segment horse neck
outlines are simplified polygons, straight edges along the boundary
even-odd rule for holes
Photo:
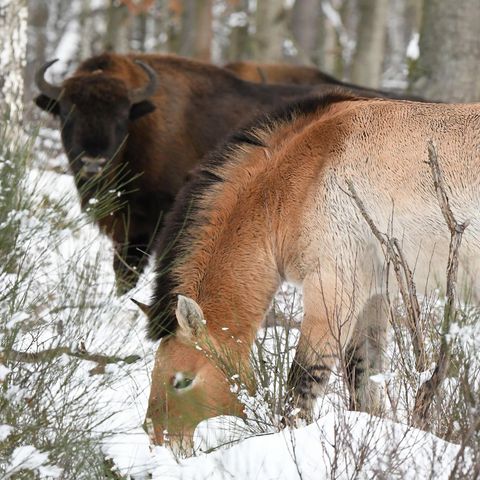
[[[230,224],[218,238],[212,241],[213,235],[207,231],[203,232],[207,241],[196,245],[194,255],[187,257],[178,273],[184,280],[178,289],[178,293],[187,295],[196,300],[203,310],[207,325],[208,333],[222,343],[250,346],[259,327],[271,303],[273,297],[281,281],[275,259],[266,237],[268,234],[265,225],[240,221],[248,232],[239,232],[237,225]],[[260,235],[265,230],[265,236]]]

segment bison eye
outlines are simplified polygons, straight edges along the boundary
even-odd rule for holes
[[[190,387],[194,379],[190,377],[181,372],[178,372],[172,377],[171,382],[172,386],[177,390],[181,390]]]

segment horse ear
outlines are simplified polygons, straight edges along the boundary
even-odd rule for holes
[[[141,309],[144,314],[149,318],[152,312],[152,308],[148,305],[138,301],[133,298],[130,299],[130,300]]]
[[[199,305],[192,299],[182,295],[178,295],[177,307],[175,312],[178,322],[183,333],[190,337],[196,337],[205,327],[206,322],[202,311]]]

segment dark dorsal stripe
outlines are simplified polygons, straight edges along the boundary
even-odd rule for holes
[[[190,179],[178,193],[174,206],[165,219],[165,225],[157,241],[156,249],[157,257],[155,287],[152,302],[152,312],[149,319],[148,332],[149,337],[156,340],[175,332],[178,324],[174,313],[177,299],[175,291],[178,286],[172,271],[176,259],[182,257],[188,250],[190,243],[185,233],[202,224],[202,217],[199,202],[212,186],[225,180],[218,174],[219,167],[230,161],[241,161],[241,156],[234,155],[240,146],[245,144],[255,147],[267,147],[254,132],[273,129],[277,126],[290,122],[296,118],[313,114],[320,114],[329,106],[335,103],[360,99],[340,92],[335,93],[320,97],[309,97],[290,104],[272,113],[260,117],[242,130],[232,135],[224,145],[214,150],[192,174]]]

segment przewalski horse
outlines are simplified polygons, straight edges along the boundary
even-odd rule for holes
[[[304,314],[299,343],[289,378],[293,407],[300,409],[299,415],[308,419],[316,397],[323,392],[340,352],[348,352],[347,376],[357,409],[374,410],[378,399],[368,377],[380,369],[386,324],[382,300],[385,292],[385,257],[382,247],[348,192],[349,181],[378,229],[400,239],[407,262],[413,267],[417,285],[432,285],[444,277],[450,237],[437,199],[428,161],[427,146],[434,141],[453,212],[458,222],[471,221],[464,234],[460,259],[459,284],[473,286],[473,294],[479,298],[480,250],[480,105],[446,105],[357,98],[340,95],[303,101],[240,135],[203,165],[191,182],[183,188],[165,226],[159,247],[156,284],[149,315],[150,337],[161,340],[156,356],[147,418],[152,420],[156,441],[161,444],[167,431],[171,442],[184,434],[187,438],[200,420],[220,414],[242,412],[223,369],[228,364],[249,379],[249,356],[254,337],[282,280],[303,286]]]
[[[164,213],[169,210],[190,169],[196,165],[204,155],[227,138],[234,131],[254,117],[293,99],[314,93],[325,94],[330,87],[260,85],[243,81],[230,72],[214,66],[174,56],[137,54],[123,55],[108,53],[85,60],[74,73],[59,86],[51,85],[43,77],[51,62],[47,63],[37,73],[36,82],[42,94],[35,99],[38,106],[60,118],[63,145],[69,159],[83,207],[88,206],[99,214],[96,221],[112,240],[115,248],[114,268],[120,292],[133,286],[148,260],[156,230],[161,227]],[[106,214],[111,207],[114,212]]]

